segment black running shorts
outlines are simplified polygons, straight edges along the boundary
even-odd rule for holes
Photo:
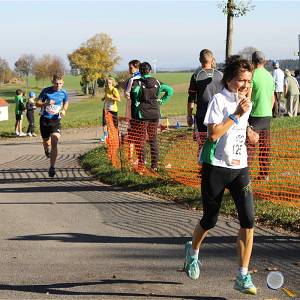
[[[52,133],[61,133],[61,126],[60,119],[49,119],[42,116],[40,119],[40,132],[43,139],[45,139],[49,138]]]

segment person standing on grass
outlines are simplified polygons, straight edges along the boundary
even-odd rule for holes
[[[22,137],[27,135],[23,132],[22,133],[22,128],[23,114],[25,110],[24,96],[25,92],[20,89],[18,89],[16,90],[15,103],[15,116],[16,120],[15,125],[15,133],[17,137]]]
[[[124,95],[126,99],[126,108],[125,117],[128,125],[127,126],[127,130],[128,134],[127,138],[128,140],[132,140],[132,136],[131,135],[135,133],[133,131],[132,133],[131,125],[133,121],[131,120],[133,113],[134,108],[133,105],[132,96],[132,92],[135,87],[138,83],[139,79],[141,78],[141,74],[139,70],[140,65],[140,61],[135,59],[136,60],[131,60],[128,64],[128,70],[130,75],[131,73],[131,76],[127,81],[125,85],[124,94]],[[134,143],[129,143],[128,148],[128,158],[131,163],[133,163],[134,149]]]
[[[43,141],[43,146],[46,157],[50,158],[50,167],[48,173],[49,177],[53,178],[56,174],[55,167],[56,160],[58,152],[58,142],[61,136],[61,118],[65,116],[69,105],[68,99],[68,95],[66,90],[62,89],[64,82],[63,75],[55,74],[52,79],[52,86],[43,89],[40,94],[37,101],[36,106],[41,108],[40,126],[40,130]]]
[[[203,207],[203,216],[194,229],[193,239],[185,244],[185,258],[184,269],[188,277],[192,279],[198,279],[200,274],[198,255],[201,245],[209,230],[216,225],[225,188],[229,189],[235,204],[240,224],[237,240],[237,244],[239,268],[235,282],[234,288],[243,293],[255,295],[257,291],[248,272],[253,243],[254,225],[254,208],[250,182],[249,171],[247,164],[246,136],[247,134],[251,143],[257,143],[259,136],[248,125],[248,119],[252,105],[248,95],[251,85],[253,66],[246,60],[234,55],[234,59],[229,59],[228,63],[225,68],[223,77],[224,89],[213,97],[208,106],[204,121],[204,123],[208,128],[208,135],[201,152],[202,172],[201,191]]]
[[[160,115],[160,105],[165,104],[174,93],[173,88],[161,82],[150,75],[152,68],[148,62],[143,62],[140,66],[141,77],[138,83],[132,91],[132,99],[134,108],[132,118],[133,118],[131,126],[132,134],[129,143],[134,143],[138,158],[138,172],[143,173],[145,169],[146,141],[146,137],[148,136],[150,146],[151,164],[151,171],[156,171],[158,166],[158,158],[157,131]],[[162,97],[159,96],[163,93]]]
[[[28,122],[27,136],[33,137],[37,137],[34,131],[35,124],[34,126],[34,112],[36,108],[35,101],[36,95],[33,91],[29,92],[29,98],[27,102],[26,103],[26,115]]]
[[[204,49],[200,51],[199,60],[201,64],[201,68],[197,69],[195,73],[191,76],[188,92],[187,115],[187,123],[190,128],[193,124],[193,111],[196,106],[196,116],[195,114],[197,130],[199,134],[197,138],[199,144],[199,148],[201,148],[205,139],[205,135],[207,131],[207,127],[203,123],[209,101],[211,100],[213,96],[221,91],[223,87],[222,80],[223,74],[219,71],[215,69],[215,60],[212,52],[208,49]]]
[[[266,59],[264,53],[260,51],[255,51],[252,55],[252,61],[255,69],[253,74],[251,98],[252,104],[252,110],[249,119],[249,123],[259,135],[259,174],[256,180],[269,180],[270,152],[270,124],[272,117],[272,110],[275,100],[274,92],[275,90],[275,84],[272,75],[265,69]],[[250,148],[248,153],[252,155],[252,151]]]
[[[114,126],[117,130],[118,126],[118,104],[120,101],[120,95],[118,90],[116,87],[116,82],[114,78],[110,77],[109,76],[106,80],[105,87],[105,93],[103,98],[102,99],[104,102],[103,112],[102,115],[103,135],[100,139],[100,141],[104,142],[108,136],[107,119],[107,118],[111,118],[113,121]]]
[[[272,73],[272,74],[275,84],[275,94],[274,92],[275,99],[273,109],[273,117],[279,117],[281,116],[280,107],[280,103],[281,97],[283,93],[284,83],[284,72],[280,69],[279,64],[279,62],[275,61],[274,60],[272,64],[274,69]]]
[[[285,68],[284,74],[285,72],[284,89],[284,95],[287,100],[287,111],[289,116],[292,117],[297,116],[298,111],[299,97],[299,86],[298,82],[296,78],[292,76],[290,70],[286,69]]]

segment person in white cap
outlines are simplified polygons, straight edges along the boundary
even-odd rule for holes
[[[280,69],[278,61],[273,61],[272,65],[273,65],[274,70],[273,70],[272,74],[275,84],[275,90],[274,94],[275,98],[273,109],[273,117],[278,117],[282,116],[280,112],[280,101],[282,96],[284,85],[284,72]]]

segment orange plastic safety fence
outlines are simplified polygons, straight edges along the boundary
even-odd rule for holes
[[[185,128],[165,130],[165,127],[154,121],[126,120],[120,117],[118,127],[115,126],[111,113],[106,115],[109,133],[108,154],[114,166],[130,169],[140,174],[160,177],[178,182],[188,186],[199,188],[201,179],[201,167],[198,163],[198,155],[200,147],[205,140],[206,134],[194,133]],[[261,130],[259,143],[255,145],[247,144],[248,160],[253,191],[256,198],[289,204],[300,209],[300,130],[295,129],[291,130],[282,129],[271,132]]]

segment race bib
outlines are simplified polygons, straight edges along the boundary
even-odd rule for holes
[[[60,105],[50,105],[46,106],[45,110],[49,115],[53,115],[58,114],[62,106]]]
[[[244,151],[246,136],[245,130],[241,129],[236,129],[232,128],[232,129],[227,136],[225,143],[224,152],[224,161],[225,161],[227,165],[240,165],[242,156],[245,152]]]

